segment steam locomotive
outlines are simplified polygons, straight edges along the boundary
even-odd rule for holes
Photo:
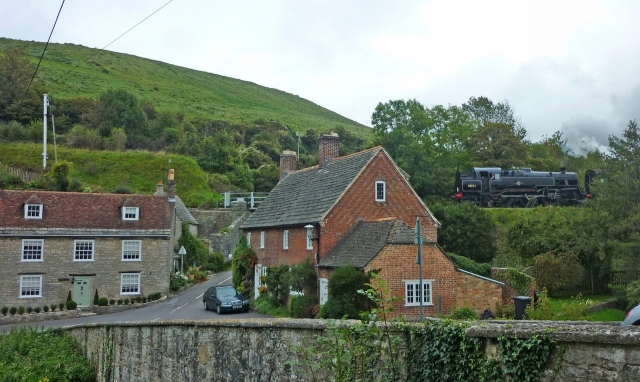
[[[578,178],[575,172],[569,172],[563,167],[560,172],[549,172],[533,171],[529,168],[506,170],[499,168],[485,167],[475,167],[465,172],[456,171],[455,193],[452,198],[458,201],[469,201],[481,206],[496,207],[531,207],[537,205],[582,205],[592,196],[588,193],[584,193],[579,185]],[[590,169],[585,176],[585,183],[588,189],[590,181],[595,175]]]

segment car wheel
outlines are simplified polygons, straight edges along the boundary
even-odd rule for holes
[[[216,308],[217,315],[218,314],[222,314],[221,308],[219,304],[218,304]]]
[[[206,302],[206,301],[203,302],[204,308],[205,310],[209,310],[208,306]]]

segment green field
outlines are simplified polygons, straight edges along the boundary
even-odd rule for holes
[[[188,119],[216,119],[246,125],[258,119],[279,121],[291,127],[294,131],[303,132],[310,128],[325,132],[340,125],[365,139],[373,134],[371,129],[300,97],[280,90],[265,87],[249,82],[185,68],[121,53],[103,51],[87,61],[61,80],[55,81],[99,50],[72,44],[49,44],[37,76],[46,82],[52,103],[61,98],[96,97],[107,90],[124,88],[134,94],[141,100],[152,101],[160,111],[171,111],[185,114]],[[20,48],[35,64],[39,58],[45,43],[0,38],[0,54],[9,48]]]

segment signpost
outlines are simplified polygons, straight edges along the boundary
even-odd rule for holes
[[[184,255],[186,255],[186,249],[182,245],[180,249],[178,253],[180,256],[181,254],[181,272],[184,276]]]

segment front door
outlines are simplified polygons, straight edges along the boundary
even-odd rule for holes
[[[77,304],[78,307],[90,307],[91,297],[91,277],[74,277],[73,299]]]
[[[324,305],[328,299],[328,279],[324,278],[320,278],[319,280],[320,292],[320,305]]]

